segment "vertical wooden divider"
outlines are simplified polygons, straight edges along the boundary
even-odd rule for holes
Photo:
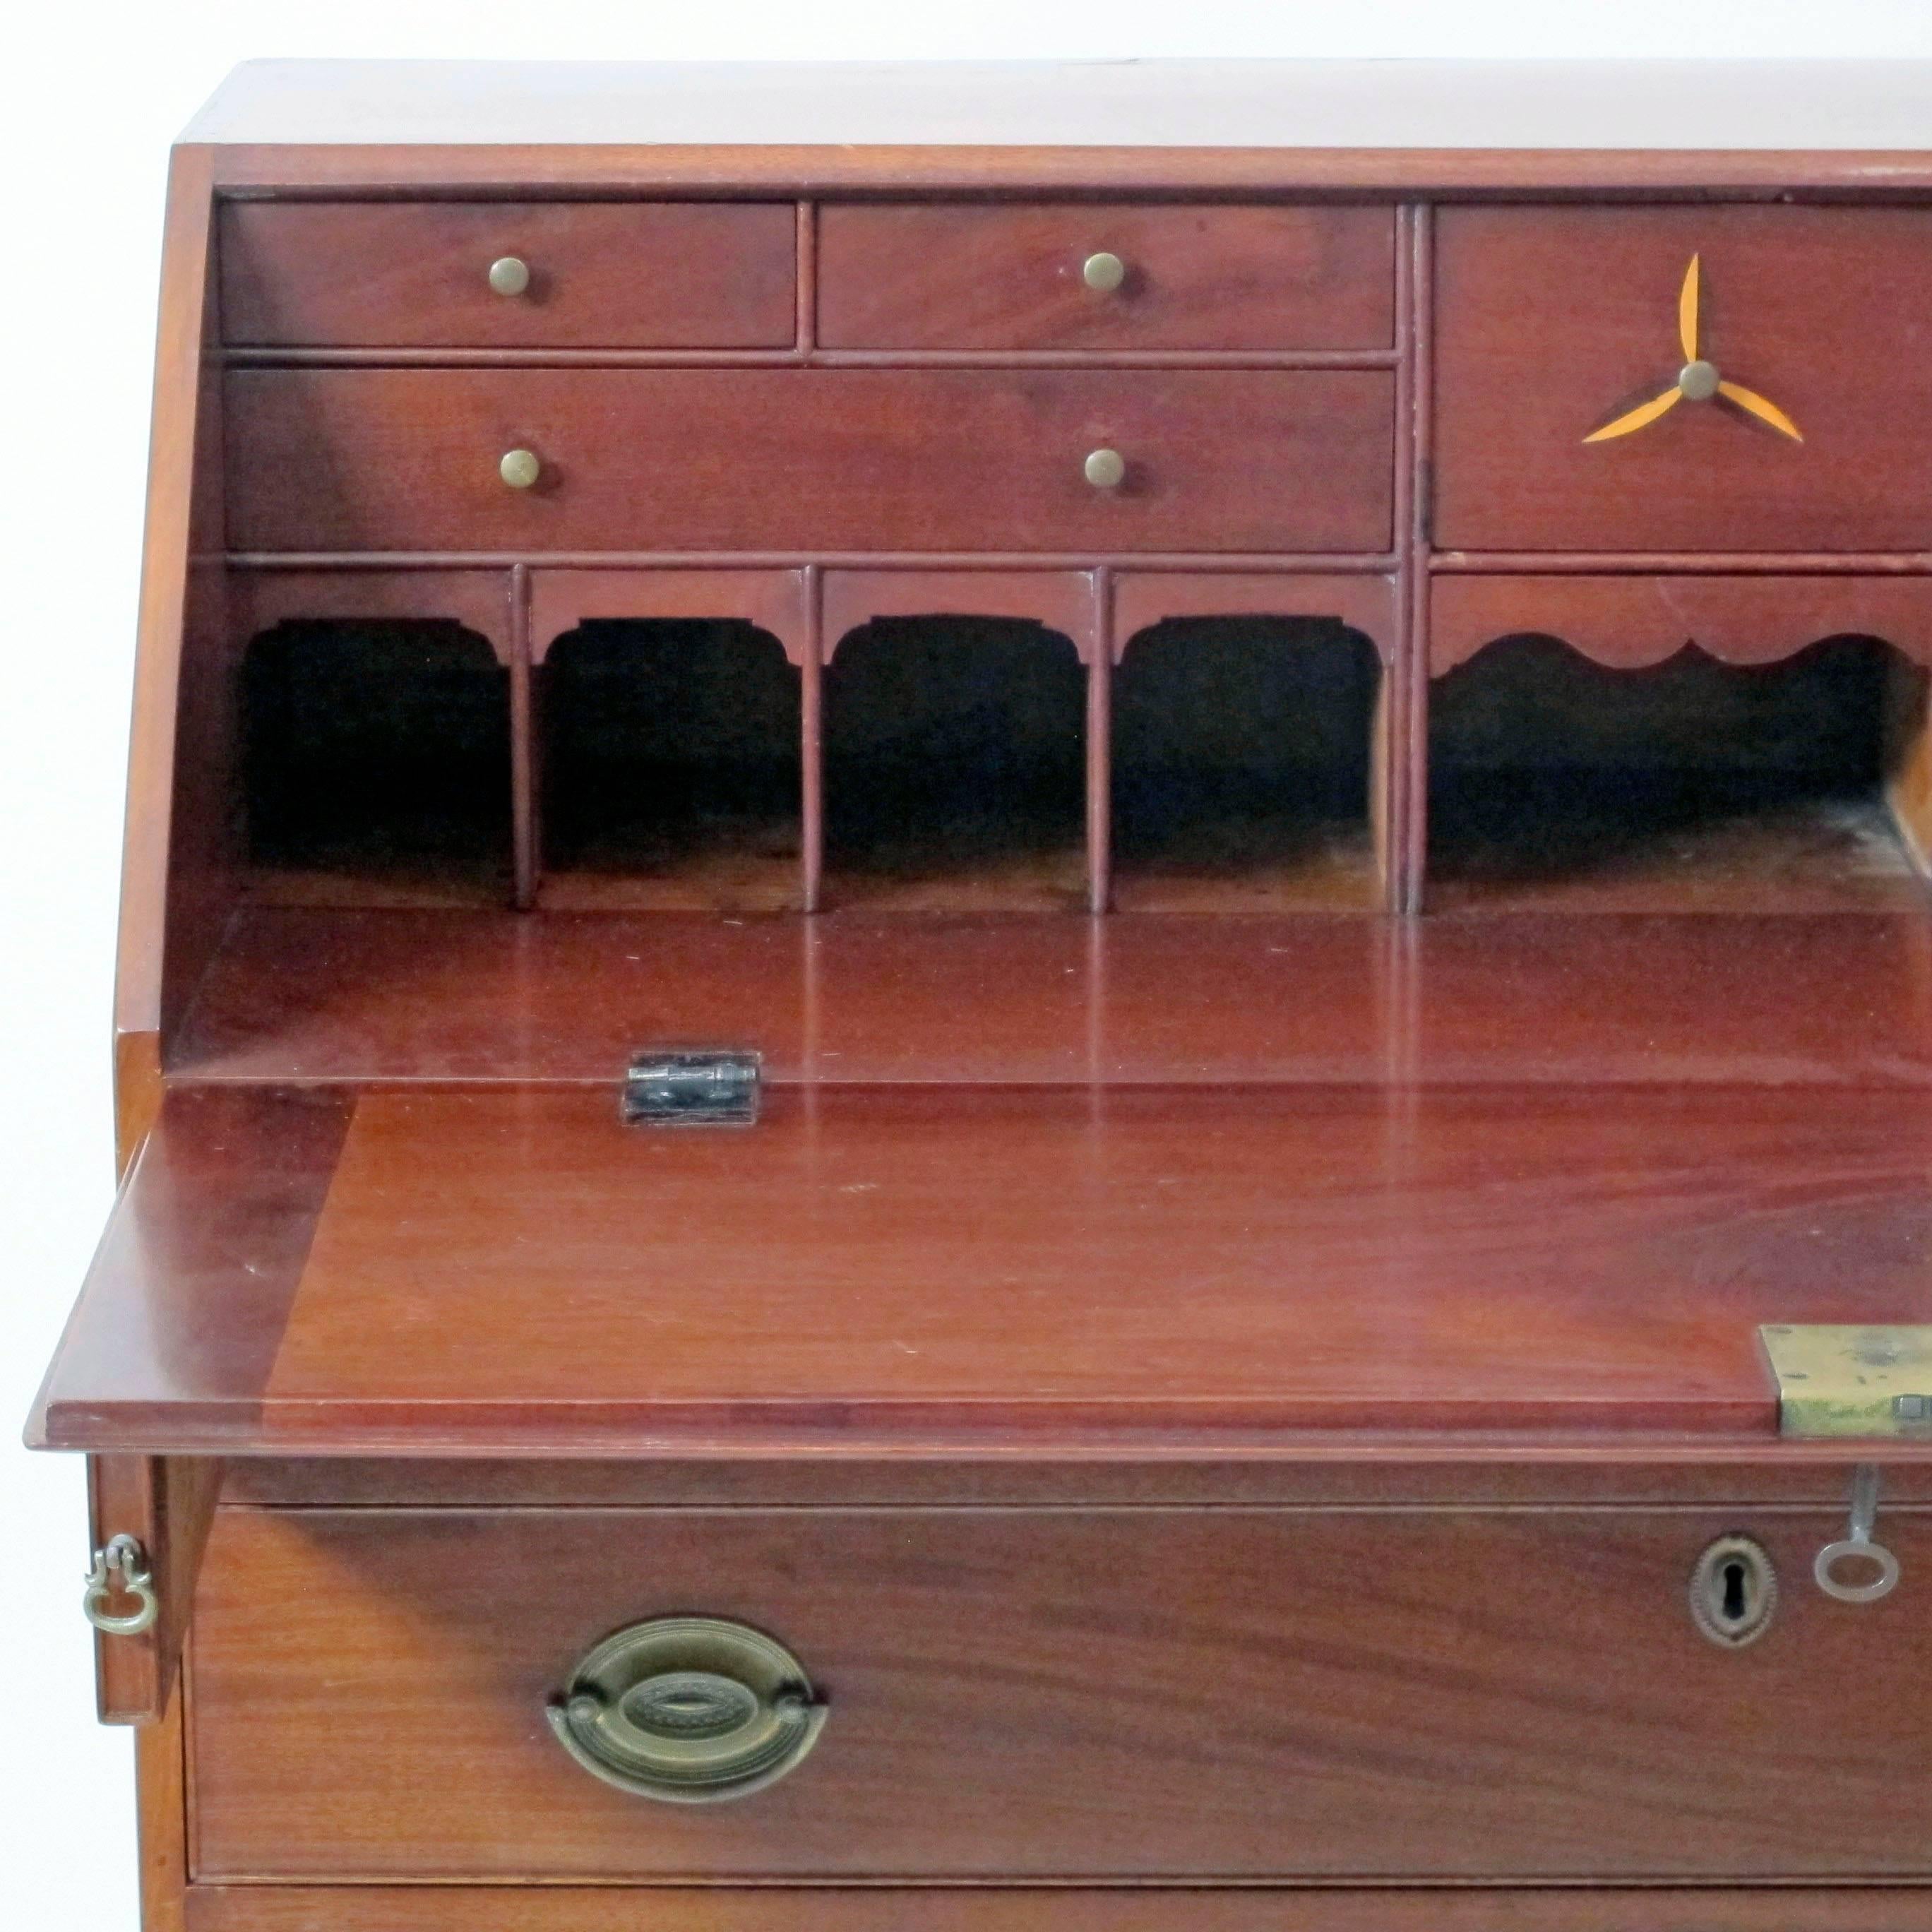
[[[1430,620],[1431,507],[1433,490],[1432,236],[1431,208],[1420,203],[1404,209],[1400,226],[1405,240],[1399,265],[1399,310],[1407,402],[1398,430],[1407,446],[1398,488],[1406,477],[1406,515],[1398,529],[1403,587],[1396,673],[1400,682],[1394,752],[1400,775],[1401,822],[1392,840],[1399,860],[1394,910],[1405,917],[1420,913],[1426,897],[1428,814],[1429,632]]]
[[[1086,826],[1088,910],[1093,914],[1106,914],[1112,904],[1111,692],[1114,656],[1112,571],[1102,565],[1089,574],[1091,598],[1086,731]]]
[[[804,569],[806,627],[806,648],[800,667],[802,782],[800,843],[802,905],[807,914],[818,911],[821,900],[824,841],[822,698],[824,660],[823,577],[820,566],[809,564]]]
[[[540,878],[541,854],[538,815],[538,751],[534,708],[530,568],[526,563],[514,565],[509,578],[510,709],[513,863],[513,904],[518,910],[530,910],[536,905]]]

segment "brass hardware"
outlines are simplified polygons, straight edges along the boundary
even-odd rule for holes
[[[1619,415],[1584,436],[1585,443],[1600,442],[1627,436],[1658,420],[1682,400],[1702,402],[1720,398],[1796,442],[1804,440],[1796,424],[1785,412],[1759,394],[1721,376],[1715,365],[1703,358],[1700,350],[1701,257],[1694,254],[1685,272],[1678,298],[1678,337],[1684,363],[1674,382],[1660,394]]]
[[[1707,401],[1718,394],[1721,386],[1719,373],[1715,366],[1708,361],[1700,359],[1688,362],[1678,374],[1678,390],[1687,400]]]
[[[1786,1437],[1932,1440],[1932,1325],[1865,1327],[1821,1324],[1773,1324],[1760,1328],[1761,1340],[1779,1384],[1780,1433]]]
[[[1814,1559],[1814,1576],[1821,1590],[1838,1601],[1855,1605],[1870,1604],[1890,1594],[1900,1580],[1900,1567],[1894,1552],[1874,1539],[1881,1475],[1876,1465],[1863,1464],[1856,1468],[1848,1534],[1844,1539],[1826,1545]],[[1865,1581],[1850,1582],[1840,1574],[1841,1565],[1869,1565]]]
[[[1108,448],[1100,448],[1092,452],[1085,458],[1082,471],[1088,482],[1098,490],[1112,490],[1118,488],[1126,478],[1126,461],[1118,452]]]
[[[130,1636],[142,1634],[152,1627],[158,1618],[159,1604],[145,1548],[136,1538],[124,1534],[116,1535],[104,1548],[95,1551],[86,1580],[82,1608],[89,1623],[105,1635]],[[110,1612],[106,1606],[116,1594],[134,1596],[137,1604],[134,1612],[118,1616]]]
[[[507,256],[493,261],[488,272],[488,284],[494,292],[507,297],[519,297],[527,292],[532,279],[528,266],[522,259],[512,256]]]
[[[1731,1534],[1716,1539],[1701,1553],[1692,1576],[1690,1598],[1693,1618],[1702,1634],[1721,1648],[1737,1650],[1756,1641],[1770,1625],[1778,1606],[1779,1586],[1772,1561],[1761,1545],[1749,1537]]]
[[[599,1779],[633,1795],[669,1802],[701,1803],[737,1798],[768,1786],[796,1768],[817,1743],[826,1712],[799,1661],[778,1642],[742,1624],[710,1617],[676,1616],[652,1619],[618,1631],[593,1648],[577,1664],[565,1690],[551,1700],[548,1714],[554,1732],[574,1761]]]
[[[542,471],[540,460],[534,453],[526,448],[514,448],[506,453],[500,460],[498,470],[502,482],[510,488],[520,490],[531,488],[538,481]]]
[[[1121,258],[1112,252],[1101,251],[1089,255],[1082,264],[1082,278],[1087,286],[1097,292],[1107,292],[1120,290],[1126,278],[1126,266]]]

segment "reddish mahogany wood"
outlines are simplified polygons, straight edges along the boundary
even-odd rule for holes
[[[752,549],[785,545],[822,549],[1379,550],[1390,542],[1391,378],[1378,371],[1175,371],[1152,384],[1132,372],[1103,370],[237,370],[229,372],[230,545],[242,550]],[[1127,482],[1116,490],[1096,490],[1082,473],[1088,452],[1105,444],[1127,457]],[[496,475],[500,455],[527,446],[545,465],[535,489],[508,489]],[[1250,445],[1269,449],[1263,468],[1233,460]]]
[[[1748,1521],[1791,1583],[1771,1637],[1744,1652],[1720,1652],[1694,1628],[1685,1587],[1700,1550],[1740,1523],[1724,1511],[1051,1511],[224,1512],[206,1564],[194,1648],[196,1872],[204,1879],[816,1878],[1840,1879],[1924,1875],[1932,1745],[1916,1689],[1932,1665],[1932,1623],[1900,1597],[1852,1618],[1802,1582],[1814,1551],[1842,1528],[1834,1511]],[[542,1713],[579,1654],[614,1628],[654,1614],[696,1610],[752,1622],[794,1647],[829,1702],[825,1732],[812,1758],[788,1780],[728,1809],[647,1804],[590,1778],[548,1736]],[[1932,1521],[1899,1511],[1888,1522],[1902,1564],[1932,1562]]]
[[[95,1634],[97,1713],[104,1724],[143,1725],[162,1719],[172,1696],[201,1558],[221,1485],[222,1464],[208,1460],[98,1456],[88,1459],[91,1549],[102,1550],[118,1534],[133,1534],[145,1551],[160,1604],[155,1623],[138,1636]],[[118,1597],[110,1602],[112,1614],[125,1615],[135,1608],[133,1598]]]
[[[1854,1090],[1762,1090],[1744,1108],[1726,1089],[1452,1089],[1419,1093],[1312,1088],[1249,1090],[841,1089],[775,1093],[749,1134],[653,1134],[621,1126],[610,1090],[365,1093],[337,1156],[339,1101],[190,1090],[172,1097],[124,1200],[45,1394],[40,1440],[93,1450],[606,1453],[1029,1444],[1035,1452],[1277,1431],[1483,1432],[1539,1444],[1688,1434],[1735,1446],[1774,1434],[1776,1398],[1755,1339],[1763,1321],[1912,1322],[1928,1318],[1932,1208],[1924,1146],[1932,1096]]]
[[[1437,216],[1435,541],[1451,549],[1706,550],[1923,550],[1932,544],[1932,509],[1915,483],[1932,425],[1932,368],[1919,344],[1920,319],[1932,302],[1932,214],[1915,208],[1443,208]],[[1719,403],[1680,405],[1642,430],[1598,445],[1582,440],[1623,409],[1672,386],[1684,359],[1678,340],[1678,292],[1692,256],[1701,256],[1703,354],[1726,376],[1768,397],[1796,421],[1805,440],[1796,443]]]
[[[725,1040],[762,1051],[772,1082],[1071,1083],[1503,1082],[1916,1084],[1932,1081],[1932,932],[1922,915],[1477,915],[1432,918],[1408,928],[1318,916],[1064,918],[831,914],[810,921],[564,914],[523,921],[505,914],[257,908],[241,915],[177,1042],[178,1072],[199,1081],[610,1082],[640,1040]]]
[[[1102,651],[1093,573],[1068,572],[856,570],[835,568],[824,573],[822,611],[826,659],[831,662],[844,638],[862,626],[886,616],[966,615],[982,617],[1012,617],[1040,623],[1070,639],[1083,662],[1090,664]]]
[[[796,210],[791,204],[645,202],[572,204],[492,200],[470,202],[295,202],[230,200],[222,206],[220,229],[223,335],[229,344],[363,346],[780,347],[793,344],[796,326]],[[521,296],[499,295],[487,279],[492,262],[503,256],[523,258],[531,274]]]
[[[614,619],[739,619],[776,636],[793,664],[803,665],[810,656],[811,613],[803,571],[680,568],[572,570],[537,569],[532,572],[530,627],[532,660],[542,664],[560,637],[586,621]]]
[[[1448,575],[1433,589],[1429,644],[1430,670],[1438,676],[1467,661],[1496,638],[1532,632],[1558,637],[1586,656],[1611,668],[1641,668],[1694,647],[1730,664],[1774,663],[1826,638],[1852,634],[1881,637],[1917,663],[1932,666],[1932,577],[1699,576],[1678,573],[1604,576]]]
[[[484,1923],[496,1932],[633,1932],[641,1912],[658,1932],[794,1932],[806,1908],[819,1932],[895,1932],[914,1922],[926,1932],[1035,1932],[1048,1923],[1060,1932],[1171,1932],[1178,1918],[1194,1932],[1790,1932],[1798,1913],[1809,1932],[1923,1932],[1932,1925],[1932,1891],[1892,1888],[1549,1889],[1180,1888],[939,1889],[814,1888],[808,1896],[770,1889],[572,1888],[231,1886],[196,1884],[188,1892],[188,1932],[469,1932]]]
[[[1466,1510],[1482,1506],[1720,1506],[1772,1514],[1802,1507],[1837,1508],[1849,1499],[1850,1478],[1841,1463],[1687,1461],[1680,1448],[1676,1460],[1457,1461],[1451,1453],[1368,1462],[1316,1456],[1300,1462],[1279,1457],[974,1461],[902,1458],[795,1462],[546,1460],[242,1457],[226,1462],[222,1500],[235,1505],[288,1508],[343,1507],[407,1508],[674,1507],[994,1507],[1076,1502],[1091,1508],[1306,1505]],[[1885,1471],[1884,1508],[1932,1503],[1932,1462],[1892,1466]]]
[[[244,642],[280,622],[293,620],[419,620],[442,619],[458,622],[485,639],[502,663],[512,662],[514,620],[510,574],[504,570],[408,571],[237,570],[228,574],[228,604],[236,638]]]
[[[829,204],[818,213],[818,344],[832,350],[1212,350],[1385,349],[1393,343],[1393,212],[1386,207],[1142,206],[1040,202],[995,206],[910,202],[897,206]],[[1118,289],[1099,292],[1084,284],[1082,264],[1099,250],[1120,256],[1127,272]]]
[[[1142,571],[1129,568],[1114,572],[1111,650],[1117,663],[1136,634],[1166,618],[1193,616],[1332,616],[1367,636],[1386,662],[1395,658],[1398,642],[1395,581],[1391,577],[1348,573],[1214,573]]]

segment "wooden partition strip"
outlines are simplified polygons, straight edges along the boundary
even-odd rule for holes
[[[1092,649],[1088,659],[1087,762],[1087,824],[1088,910],[1095,915],[1108,912],[1112,904],[1112,674],[1114,661],[1112,632],[1113,572],[1103,566],[1090,574]]]
[[[807,566],[802,573],[806,650],[801,664],[801,813],[800,850],[802,908],[806,914],[817,913],[822,898],[824,844],[823,689],[826,650],[822,573],[817,566]]]
[[[1432,618],[1430,568],[1434,480],[1434,249],[1432,208],[1425,202],[1408,209],[1404,225],[1406,297],[1399,316],[1406,343],[1406,404],[1398,431],[1406,444],[1406,514],[1396,532],[1403,559],[1404,615],[1396,676],[1392,762],[1400,769],[1395,788],[1401,816],[1390,841],[1396,876],[1391,909],[1402,916],[1420,913],[1426,893],[1429,786],[1429,645]]]
[[[512,568],[508,593],[514,903],[518,910],[530,910],[535,906],[540,884],[542,858],[537,725],[535,714],[530,628],[530,574],[528,566],[520,564]]]

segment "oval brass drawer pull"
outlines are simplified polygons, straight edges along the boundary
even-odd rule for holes
[[[742,1624],[703,1616],[656,1618],[618,1630],[578,1661],[564,1690],[550,1700],[548,1716],[558,1740],[575,1761],[602,1780],[637,1796],[670,1802],[696,1803],[734,1799],[766,1787],[795,1768],[815,1744],[826,1710],[798,1660],[778,1642]]]

